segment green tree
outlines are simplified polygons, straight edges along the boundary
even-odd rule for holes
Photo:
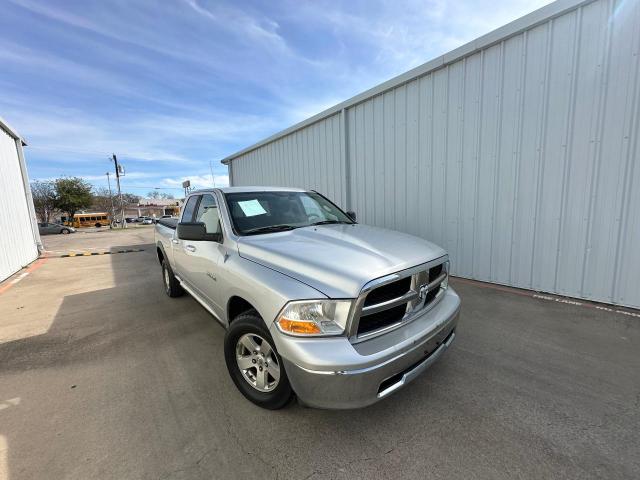
[[[73,218],[74,214],[79,210],[88,208],[92,205],[93,199],[91,189],[91,185],[82,179],[77,177],[65,177],[56,179],[54,183],[56,192],[55,203],[56,208],[60,209],[68,214],[69,218]]]
[[[35,181],[31,183],[31,189],[34,206],[35,211],[41,222],[49,222],[52,213],[56,204],[56,192],[54,183],[50,181]]]

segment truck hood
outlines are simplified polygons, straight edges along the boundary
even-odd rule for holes
[[[309,285],[331,298],[353,298],[357,296],[364,285],[371,280],[436,259],[446,254],[443,249],[421,238],[391,230],[359,224],[337,224],[312,227],[304,227],[289,231],[252,236],[241,237],[238,246],[240,256],[282,273]]]

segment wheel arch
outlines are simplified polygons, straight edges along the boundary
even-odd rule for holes
[[[164,251],[163,245],[160,243],[157,244],[156,252],[159,263],[162,264],[162,262],[166,259],[166,255]]]
[[[262,317],[257,308],[249,301],[239,295],[234,295],[229,298],[227,303],[227,307],[226,311],[227,315],[228,323],[231,324],[235,318],[244,313],[252,310],[256,312],[256,314]]]

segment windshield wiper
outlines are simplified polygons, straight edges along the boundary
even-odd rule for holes
[[[331,224],[350,224],[350,222],[335,220],[323,220],[325,221],[316,222],[309,225],[310,226],[322,225]]]
[[[283,231],[292,230],[298,227],[291,225],[284,224],[280,225],[274,225],[255,228],[248,230],[242,233],[249,234],[267,233]]]

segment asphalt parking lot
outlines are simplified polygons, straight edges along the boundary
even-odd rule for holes
[[[441,479],[640,478],[640,317],[532,297],[530,293],[506,291],[461,280],[452,280],[464,303],[456,341],[446,355],[414,383],[379,404],[357,411],[325,411],[301,408],[296,403],[281,411],[264,411],[245,400],[228,377],[223,358],[223,328],[189,296],[171,299],[164,295],[153,243],[153,228],[43,237],[52,257],[36,263],[23,279],[0,292],[0,479],[153,479],[272,478],[287,479],[430,478]],[[60,259],[61,252],[121,251],[129,249],[142,251]]]

